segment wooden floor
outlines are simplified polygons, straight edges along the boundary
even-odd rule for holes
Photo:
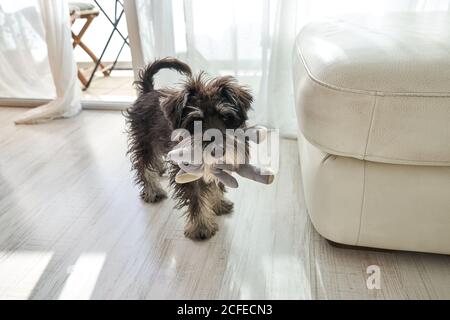
[[[123,118],[119,112],[85,111],[76,118],[32,126],[13,126],[13,119],[25,109],[0,108],[0,298],[9,299],[177,299],[316,299],[411,299],[450,298],[450,256],[397,252],[380,252],[338,248],[331,246],[314,231],[308,219],[303,201],[296,141],[282,141],[281,169],[273,185],[266,186],[242,180],[240,189],[230,192],[229,197],[235,201],[235,214],[218,218],[220,230],[212,240],[201,242],[194,242],[183,237],[183,222],[171,199],[156,205],[145,204],[138,198],[130,170],[130,164],[125,155],[126,143]],[[381,290],[369,290],[366,285],[366,267],[377,264],[381,270]]]
[[[88,89],[82,92],[82,99],[88,101],[98,101],[131,102],[136,99],[136,90],[133,85],[134,75],[132,70],[113,70],[110,76],[106,77],[100,72],[97,73]],[[91,73],[85,72],[86,78]],[[93,68],[93,63],[92,66],[89,70]]]

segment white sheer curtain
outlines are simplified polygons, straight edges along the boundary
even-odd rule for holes
[[[47,57],[47,51],[43,24],[37,6],[37,2],[33,5],[32,1],[23,1],[17,2],[0,0],[0,97],[11,98],[23,98],[32,97],[45,99],[55,97],[55,92]]]
[[[206,0],[127,0],[135,6],[139,31],[140,47],[144,62],[148,62],[158,57],[176,56],[186,61],[196,70],[205,70],[212,75],[230,74],[236,76],[239,81],[250,86],[256,99],[252,116],[254,121],[272,127],[279,128],[283,136],[296,137],[296,132],[291,69],[291,59],[293,44],[296,35],[303,25],[310,21],[342,14],[359,13],[382,14],[389,11],[447,11],[449,7],[449,0],[399,0],[393,1],[355,0]]]
[[[30,0],[14,1],[0,0],[0,98],[33,98],[52,98],[51,103],[29,110],[14,121],[19,124],[29,124],[57,118],[73,116],[81,110],[80,98],[81,94],[77,78],[77,71],[73,55],[67,2],[59,0]]]

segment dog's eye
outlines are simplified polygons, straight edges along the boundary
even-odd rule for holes
[[[240,124],[240,122],[238,118],[231,114],[225,114],[227,115],[223,115],[222,118],[223,121],[227,127],[238,127]]]
[[[238,110],[234,105],[227,103],[223,103],[219,105],[218,112],[220,113],[222,121],[223,121],[226,127],[231,128],[235,128],[239,127],[242,123],[242,122],[239,115]]]

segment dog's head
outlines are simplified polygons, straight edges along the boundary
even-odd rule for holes
[[[244,86],[239,85],[233,77],[229,76],[220,77],[208,80],[202,72],[198,76],[188,78],[182,89],[178,91],[172,90],[167,93],[162,101],[161,106],[162,110],[174,129],[186,129],[193,134],[195,120],[201,122],[203,131],[210,129],[217,129],[223,132],[227,129],[233,129],[242,128],[248,118],[247,113],[251,107],[253,99],[248,88]]]

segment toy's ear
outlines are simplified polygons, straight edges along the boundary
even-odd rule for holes
[[[176,183],[181,184],[189,183],[200,179],[203,177],[203,167],[202,169],[200,172],[199,170],[191,172],[186,172],[182,169],[180,167],[180,169],[176,175],[175,179]]]
[[[171,124],[173,129],[175,129],[180,127],[183,110],[186,105],[188,98],[188,94],[185,90],[181,90],[183,91],[176,92],[167,96],[167,98],[163,99],[161,103],[161,108],[166,118]]]
[[[239,185],[236,179],[230,174],[222,170],[215,170],[215,172],[213,173],[220,182],[221,182],[226,186],[232,188],[238,188]]]

